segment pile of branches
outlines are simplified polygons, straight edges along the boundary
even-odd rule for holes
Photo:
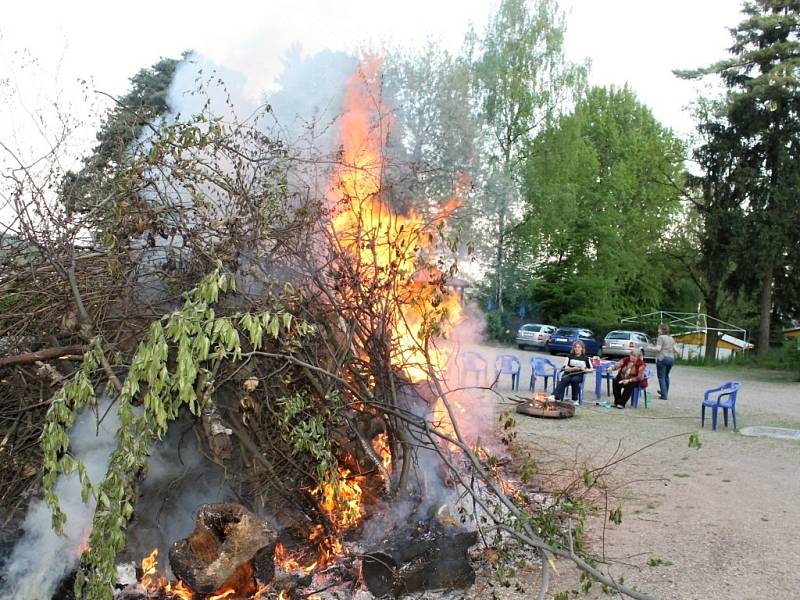
[[[334,536],[340,516],[327,507],[323,488],[343,486],[342,473],[373,474],[370,495],[379,497],[420,494],[427,474],[419,472],[419,451],[433,451],[457,487],[470,496],[490,529],[541,552],[546,594],[551,553],[568,557],[609,586],[638,598],[646,597],[605,577],[564,542],[540,537],[526,511],[506,495],[496,477],[462,433],[433,353],[448,318],[446,282],[458,241],[435,222],[406,227],[388,214],[376,229],[356,213],[346,236],[337,235],[330,223],[342,211],[380,197],[392,174],[382,163],[369,166],[376,187],[363,199],[345,187],[323,194],[331,169],[364,169],[338,160],[310,161],[266,134],[256,118],[241,124],[202,114],[158,127],[116,162],[113,171],[87,179],[78,211],[66,208],[58,191],[65,175],[51,159],[46,169],[19,163],[4,194],[16,209],[17,220],[2,240],[0,334],[9,349],[0,370],[4,397],[0,417],[4,526],[12,527],[41,482],[58,530],[65,519],[53,490],[58,475],[77,472],[87,492],[99,500],[92,532],[76,582],[79,593],[92,600],[112,598],[115,558],[125,545],[125,526],[134,513],[136,477],[146,469],[148,453],[178,415],[189,410],[204,433],[209,458],[225,465],[242,497],[256,508],[292,505],[296,521]],[[70,451],[68,432],[77,412],[96,403],[101,394],[113,399],[121,424],[105,480],[89,481],[83,465]],[[395,331],[407,328],[405,308],[419,305],[421,297],[430,301],[417,311],[417,347],[405,364]],[[393,464],[387,469],[371,443],[376,433],[386,432]],[[428,417],[432,403],[441,402],[453,430],[440,428]],[[410,382],[410,370],[426,372],[425,384]],[[412,273],[404,259],[411,254],[417,261]],[[433,243],[443,251],[422,251]]]

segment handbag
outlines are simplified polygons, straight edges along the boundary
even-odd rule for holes
[[[646,376],[640,383],[640,388],[645,389],[647,389],[648,385],[648,379]]]

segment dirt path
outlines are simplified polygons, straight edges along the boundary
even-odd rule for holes
[[[787,599],[800,597],[800,441],[746,437],[720,425],[715,433],[710,430],[710,419],[700,431],[700,406],[703,391],[731,379],[743,382],[737,405],[738,426],[767,425],[800,429],[800,384],[770,379],[770,375],[676,366],[673,371],[670,401],[653,400],[650,407],[620,411],[598,408],[591,403],[578,409],[577,417],[562,421],[519,417],[519,443],[545,448],[554,460],[601,465],[620,452],[629,453],[665,437],[685,433],[632,456],[614,468],[611,478],[618,486],[614,506],[623,509],[622,525],[607,525],[603,542],[603,513],[589,519],[591,550],[609,560],[609,573],[660,599]],[[579,588],[576,571],[564,561],[558,561],[559,575],[551,593]],[[699,431],[702,449],[688,448],[688,432]],[[526,358],[532,353],[516,352],[524,361],[523,386],[529,376]],[[587,598],[606,598],[597,585]],[[497,350],[483,348],[486,357],[493,356]],[[499,391],[511,393],[505,380]]]

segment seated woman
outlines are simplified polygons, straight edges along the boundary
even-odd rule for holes
[[[633,348],[629,355],[623,358],[610,368],[611,371],[619,371],[612,383],[614,399],[614,407],[620,409],[624,409],[632,394],[635,387],[639,386],[646,373],[646,365],[642,357],[642,351],[637,348]]]
[[[592,365],[589,358],[585,353],[585,347],[583,341],[575,341],[563,367],[561,377],[556,386],[553,396],[555,400],[562,401],[567,386],[571,386],[573,402],[577,405],[580,391],[580,386],[583,381],[584,374],[592,371]]]

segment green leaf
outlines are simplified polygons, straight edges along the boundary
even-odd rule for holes
[[[584,484],[587,488],[591,488],[594,482],[594,476],[592,471],[587,469],[582,473],[582,477]]]

